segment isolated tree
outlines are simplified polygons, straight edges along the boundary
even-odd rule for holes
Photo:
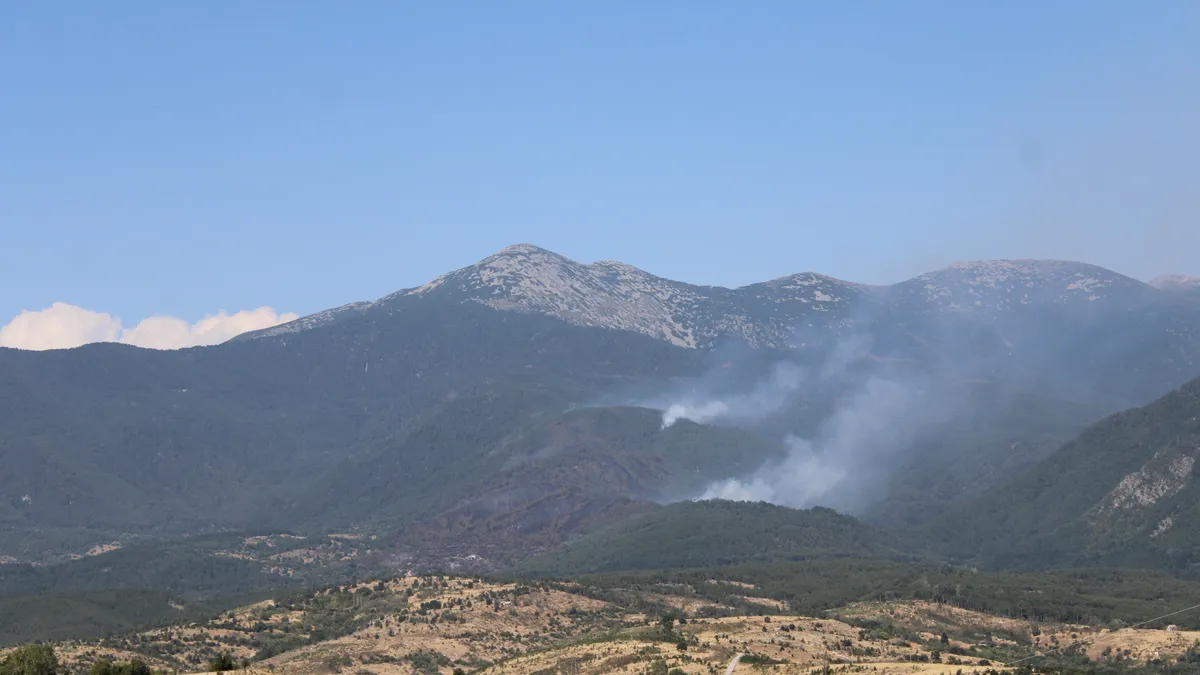
[[[216,672],[223,672],[235,670],[236,666],[232,654],[228,651],[222,652],[209,663],[208,670]]]
[[[53,648],[48,645],[29,645],[18,648],[6,656],[0,663],[0,675],[57,675],[59,666],[58,660]]]
[[[90,670],[90,675],[152,675],[153,672],[147,664],[139,658],[135,658],[126,663],[115,663],[106,657],[102,657],[94,662]]]

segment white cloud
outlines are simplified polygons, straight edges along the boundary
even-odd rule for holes
[[[270,307],[239,311],[233,314],[223,312],[208,316],[193,324],[178,318],[166,316],[154,316],[143,320],[133,327],[125,328],[120,319],[111,315],[60,302],[40,311],[24,311],[0,329],[0,346],[34,350],[70,348],[93,342],[119,342],[154,349],[175,349],[194,346],[218,344],[244,332],[266,328],[297,319],[296,313],[278,313]]]
[[[193,324],[174,317],[156,316],[145,319],[132,328],[123,330],[121,341],[143,347],[162,349],[172,349],[190,346],[218,344],[245,332],[267,328],[297,319],[298,315],[294,313],[277,314],[271,307],[262,307],[252,310],[245,310],[232,314],[220,313],[208,316]]]
[[[105,313],[94,312],[64,303],[55,303],[52,307],[36,312],[24,311],[0,330],[0,346],[28,349],[51,349],[72,347],[91,342],[115,341],[120,337],[121,329],[120,321]]]

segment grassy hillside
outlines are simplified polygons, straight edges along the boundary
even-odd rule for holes
[[[901,540],[863,524],[852,518],[824,508],[797,510],[768,504],[721,501],[701,501],[672,504],[608,525],[516,566],[514,573],[520,575],[559,576],[625,570],[710,567],[743,563],[791,560],[835,556],[911,558],[901,551]]]
[[[252,672],[315,675],[339,672],[379,675],[402,673],[556,673],[669,672],[676,668],[688,675],[720,673],[741,653],[742,668],[773,667],[772,672],[807,674],[828,666],[883,673],[979,673],[994,665],[1078,641],[1085,645],[1051,661],[1052,665],[1079,664],[1096,673],[1184,673],[1200,657],[1192,647],[1200,632],[1156,630],[1113,631],[1114,620],[1162,610],[1144,595],[1171,594],[1182,604],[1200,595],[1197,585],[1155,577],[1022,575],[1014,577],[877,562],[867,564],[826,560],[770,566],[745,566],[681,572],[591,576],[577,581],[506,583],[481,578],[436,576],[388,579],[294,593],[229,610],[203,621],[186,620],[128,635],[61,643],[54,647],[68,672],[86,672],[97,659],[140,660],[169,672],[195,672],[223,653],[235,662],[250,661]],[[1029,600],[1025,615],[1001,605],[997,614],[966,607],[1015,595]],[[1055,616],[1058,598],[1101,612],[1081,619]],[[959,588],[940,602],[899,597],[926,593],[932,588]],[[884,585],[898,589],[882,601],[873,589]],[[810,595],[830,604],[824,611],[814,605]],[[1046,659],[1034,658],[1030,665],[1049,665]]]

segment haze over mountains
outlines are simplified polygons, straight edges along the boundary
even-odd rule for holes
[[[1200,290],[1184,282],[1146,284],[1092,265],[1058,261],[993,261],[958,264],[890,286],[866,286],[807,272],[735,289],[672,282],[615,261],[581,264],[531,245],[518,245],[422,286],[329,310],[210,347],[162,352],[106,343],[53,352],[0,351],[0,555],[12,560],[53,559],[111,541],[249,528],[317,533],[354,528],[379,537],[380,553],[393,559],[496,567],[633,517],[652,518],[661,503],[709,497],[771,501],[788,507],[833,507],[883,529],[920,528],[962,559],[992,554],[949,533],[947,511],[970,517],[968,505],[1005,503],[1007,486],[1093,436],[1057,450],[1090,425],[1120,410],[1148,403],[1200,375]],[[1095,479],[1110,492],[1113,475]]]

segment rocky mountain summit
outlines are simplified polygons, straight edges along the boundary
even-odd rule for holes
[[[1196,293],[1200,293],[1200,278],[1177,274],[1158,276],[1147,283],[1154,288],[1166,291],[1180,291]]]
[[[992,260],[956,263],[944,269],[924,274],[889,288],[890,295],[901,297],[916,309],[968,313],[985,316],[992,316],[1024,307],[1141,301],[1156,295],[1154,288],[1142,282],[1093,265],[1057,260]]]
[[[350,314],[393,310],[415,300],[469,302],[503,310],[546,315],[577,325],[636,332],[688,348],[706,348],[733,337],[756,347],[787,347],[796,322],[825,325],[836,324],[848,318],[849,311],[871,293],[870,287],[808,272],[735,289],[694,285],[665,279],[620,262],[606,261],[584,264],[529,244],[512,245],[476,264],[445,274],[422,286],[393,293],[373,303],[355,303],[250,335],[260,337],[283,334],[330,323]]]
[[[636,332],[683,347],[703,349],[734,341],[754,347],[789,348],[800,346],[813,329],[838,331],[882,317],[897,321],[931,315],[996,321],[1026,309],[1123,309],[1174,302],[1171,289],[1187,282],[1148,284],[1093,265],[1055,260],[1002,260],[963,262],[889,286],[865,285],[808,272],[732,289],[715,286],[701,286],[665,279],[620,262],[606,261],[584,264],[533,245],[521,244],[509,247],[473,265],[443,275],[419,287],[401,290],[373,302],[353,303],[245,336],[251,338],[285,334],[328,324],[348,316],[374,312],[393,312],[413,302],[473,303],[501,310],[550,316],[575,325]]]

